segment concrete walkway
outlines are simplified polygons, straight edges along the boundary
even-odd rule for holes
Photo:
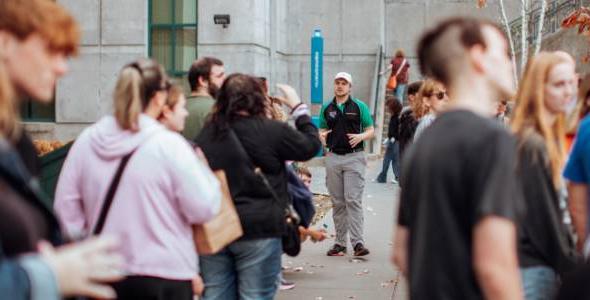
[[[282,264],[289,268],[284,272],[286,280],[296,282],[296,287],[291,290],[278,292],[277,299],[282,300],[308,300],[357,299],[407,299],[404,282],[396,269],[391,265],[390,260],[392,227],[394,223],[394,209],[397,210],[397,186],[391,183],[381,184],[372,182],[381,168],[381,160],[369,161],[363,205],[365,214],[365,235],[366,245],[372,253],[364,259],[355,259],[350,255],[352,246],[348,245],[349,255],[342,257],[329,257],[325,254],[334,241],[333,237],[321,243],[316,244],[309,242],[304,243],[301,254],[295,258],[284,256]],[[313,174],[312,187],[313,192],[327,193],[325,185],[325,169],[321,167],[311,168]],[[317,226],[327,225],[328,234],[334,234],[334,229],[331,211]],[[391,170],[388,176],[390,180],[392,175]]]

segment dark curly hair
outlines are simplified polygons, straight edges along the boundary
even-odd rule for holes
[[[266,105],[266,99],[265,94],[260,84],[259,79],[245,74],[236,73],[227,77],[219,91],[214,109],[209,120],[217,130],[217,132],[226,130],[230,124],[239,118],[250,117],[265,117]]]
[[[387,96],[385,105],[390,114],[395,117],[398,117],[403,107],[399,100],[395,97],[393,96]]]

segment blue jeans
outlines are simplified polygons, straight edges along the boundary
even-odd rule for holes
[[[381,183],[385,183],[387,179],[387,173],[389,169],[390,163],[392,166],[394,177],[397,180],[399,176],[399,142],[395,142],[388,142],[385,154],[384,153],[382,170],[377,177],[376,181]]]
[[[278,287],[277,277],[281,269],[281,262],[282,248],[280,238],[267,238],[233,242],[217,254],[200,257],[200,270],[205,285],[205,289],[202,299],[207,300],[211,299],[238,300],[273,300]]]
[[[398,100],[399,102],[403,104],[404,103],[404,99],[406,87],[408,85],[398,83],[394,91],[395,92],[395,96]]]
[[[523,287],[526,300],[547,300],[554,299],[556,295],[558,286],[557,283],[557,275],[552,268],[545,266],[533,266],[535,267],[520,268],[523,283]]]

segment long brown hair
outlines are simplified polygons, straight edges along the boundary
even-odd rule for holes
[[[237,119],[245,117],[259,117],[266,118],[267,104],[267,99],[258,79],[248,75],[235,73],[227,77],[220,89],[214,109],[209,117],[209,121],[214,127],[217,136],[222,136],[226,131],[229,125]]]
[[[516,99],[516,105],[511,124],[511,128],[518,138],[524,138],[528,130],[532,129],[542,136],[548,153],[549,163],[553,179],[553,183],[557,188],[562,184],[561,171],[566,156],[565,141],[565,117],[563,113],[558,114],[556,120],[552,126],[543,120],[543,115],[546,109],[545,104],[545,88],[550,72],[556,65],[570,62],[563,57],[549,52],[542,52],[529,61],[529,64],[522,79]]]
[[[159,91],[165,90],[169,87],[166,74],[162,66],[153,60],[145,59],[141,59],[124,67],[120,73],[116,86],[114,96],[114,114],[118,124],[122,129],[136,131],[139,129],[137,123],[140,115],[145,109],[154,95]]]
[[[15,141],[20,136],[21,130],[19,123],[20,119],[16,109],[16,101],[8,75],[3,64],[0,62],[0,135],[10,141]]]
[[[424,80],[416,97],[413,103],[411,104],[414,117],[418,120],[425,115],[429,113],[429,109],[424,105],[424,98],[428,98],[428,97],[432,96],[438,86],[439,88],[443,84],[433,79]]]

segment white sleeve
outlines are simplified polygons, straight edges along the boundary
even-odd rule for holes
[[[419,123],[414,134],[414,136],[413,138],[415,142],[427,127],[428,128],[434,121],[435,119],[435,117],[428,115],[424,117],[423,118]]]
[[[55,192],[54,210],[65,230],[71,238],[77,238],[86,235],[88,230],[88,221],[84,212],[82,202],[81,179],[82,173],[81,168],[84,163],[84,145],[87,141],[85,135],[80,137],[72,146],[66,158],[60,173]]]
[[[197,158],[196,153],[182,137],[178,136],[178,140],[174,142],[174,146],[168,144],[166,147],[172,150],[170,169],[170,173],[173,180],[174,191],[175,195],[179,202],[182,213],[191,224],[198,224],[206,222],[213,218],[219,212],[222,196],[219,182],[208,166]]]

